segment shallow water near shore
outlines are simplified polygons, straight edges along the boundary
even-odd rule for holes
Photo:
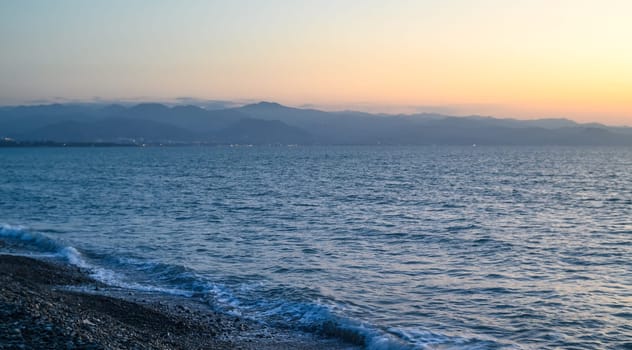
[[[146,292],[164,293],[205,300],[208,307],[280,327],[323,334],[372,349],[630,348],[632,340],[632,148],[461,147],[340,147],[240,147],[73,149],[5,149],[0,151],[0,236],[5,243],[0,250],[27,255],[54,257],[91,270],[95,277],[109,284]]]

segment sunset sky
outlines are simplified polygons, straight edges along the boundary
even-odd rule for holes
[[[162,101],[184,96],[203,99],[248,101],[269,100],[295,106],[312,105],[327,109],[356,109],[391,112],[427,111],[461,115],[476,114],[523,118],[565,117],[577,120],[632,125],[632,0],[515,0],[427,0],[407,1],[357,0],[163,1],[8,1],[0,1],[0,105],[48,101],[137,100]]]

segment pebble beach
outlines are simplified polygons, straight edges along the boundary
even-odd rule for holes
[[[354,348],[335,341],[307,334],[301,335],[267,327],[257,323],[234,316],[212,312],[208,308],[198,307],[193,300],[166,299],[117,290],[94,280],[83,269],[54,262],[13,255],[0,255],[0,349],[319,349]]]

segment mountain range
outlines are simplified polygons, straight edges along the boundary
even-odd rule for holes
[[[459,117],[428,113],[391,115],[349,111],[329,112],[313,109],[292,108],[271,102],[261,102],[237,107],[211,110],[191,105],[168,106],[157,103],[144,103],[131,106],[115,105],[100,105],[56,104],[28,106],[0,107],[0,137],[24,141],[82,142],[187,144],[192,143],[215,144],[355,144],[359,145],[380,144],[409,145],[632,145],[632,128],[608,126],[596,123],[584,124],[565,119],[522,120],[475,116]]]

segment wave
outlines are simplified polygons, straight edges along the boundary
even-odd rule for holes
[[[267,287],[260,282],[224,283],[210,279],[182,266],[147,261],[128,257],[110,256],[100,256],[95,260],[75,247],[60,242],[42,233],[30,231],[26,227],[0,224],[0,239],[7,243],[10,253],[25,256],[57,259],[85,270],[96,280],[111,286],[141,292],[153,292],[185,297],[194,297],[207,301],[208,305],[218,311],[243,317],[274,326],[315,333],[334,338],[372,350],[408,350],[434,348],[461,349],[481,349],[505,347],[493,341],[471,338],[451,337],[417,329],[385,328],[345,316],[344,307],[331,300],[324,300],[312,292],[285,287]],[[135,281],[119,270],[143,276],[149,280],[141,282]]]
[[[41,253],[46,252],[59,253],[64,247],[57,243],[57,242],[42,234],[29,232],[25,227],[5,224],[0,224],[0,238],[2,238],[6,241],[18,247],[28,246],[29,249],[35,250],[34,253]]]
[[[115,271],[97,265],[91,262],[75,247],[63,244],[53,239],[42,233],[30,231],[26,227],[4,224],[0,224],[0,238],[9,244],[9,249],[8,253],[36,258],[47,258],[58,259],[71,265],[76,266],[87,271],[91,277],[98,281],[106,284],[115,287],[148,292],[159,292],[176,295],[186,296],[190,296],[190,293],[174,288],[163,288],[155,286],[126,281],[125,277]]]
[[[368,322],[364,322],[354,318],[344,316],[344,310],[322,301],[294,302],[283,299],[273,300],[269,298],[261,298],[253,305],[241,305],[242,316],[254,315],[256,319],[263,320],[277,327],[290,327],[304,331],[342,340],[347,343],[357,345],[369,350],[410,350],[433,349],[470,349],[474,350],[491,349],[519,349],[516,345],[499,342],[493,339],[486,339],[475,336],[468,337],[444,335],[415,327],[393,327],[385,328]]]

